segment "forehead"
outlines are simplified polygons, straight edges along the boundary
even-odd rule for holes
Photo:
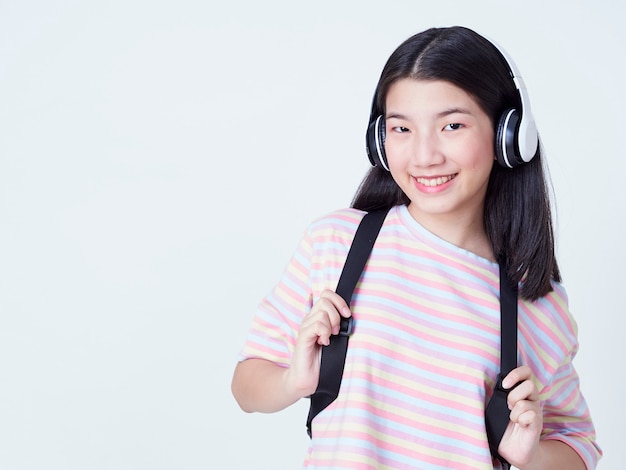
[[[446,109],[456,108],[463,109],[473,113],[482,112],[477,100],[470,94],[463,89],[449,82],[441,80],[428,80],[405,78],[392,83],[387,93],[385,102],[387,115],[399,112],[406,112],[410,110],[414,112],[426,113],[433,112],[438,113]]]

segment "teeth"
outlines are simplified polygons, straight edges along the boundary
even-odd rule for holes
[[[427,178],[421,177],[417,178],[417,181],[421,184],[432,187],[440,185],[445,183],[449,181],[454,178],[454,174],[449,176],[434,178]]]

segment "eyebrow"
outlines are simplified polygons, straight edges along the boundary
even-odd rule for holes
[[[471,115],[473,114],[469,109],[457,107],[453,107],[455,108],[449,108],[437,114],[437,117],[444,117],[453,114],[464,114]]]
[[[465,108],[457,107],[451,107],[453,108],[448,108],[436,114],[436,118],[440,118],[448,116],[454,114],[463,114],[472,115],[473,113],[469,110]],[[392,113],[386,115],[385,119],[390,119],[394,118],[402,120],[408,120],[409,118],[405,115],[401,113]]]

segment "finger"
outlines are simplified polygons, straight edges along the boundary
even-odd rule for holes
[[[307,321],[310,323],[321,321],[326,322],[329,326],[330,330],[332,334],[337,334],[340,328],[341,316],[336,307],[329,298],[320,298],[313,307],[308,317]]]
[[[311,325],[309,329],[318,335],[317,342],[321,345],[326,345],[330,344],[330,336],[339,334],[341,327],[342,317],[346,316],[350,317],[351,313],[345,301],[337,294],[329,290],[324,290],[303,322],[303,325]]]
[[[510,417],[511,421],[518,424],[522,426],[529,426],[539,421],[540,411],[535,403],[524,401],[519,403],[511,410]]]
[[[505,389],[509,389],[513,387],[520,382],[531,379],[533,377],[532,370],[527,366],[521,366],[512,370],[502,381],[502,385]]]
[[[347,318],[351,317],[351,312],[347,304],[341,296],[329,290],[323,292],[317,304],[319,308],[324,310],[329,316],[332,327],[332,334],[335,335],[339,334],[341,327],[342,317]]]
[[[331,330],[329,329],[324,329],[322,330],[318,330],[317,335],[317,343],[321,346],[328,346],[330,343],[330,338],[333,334]]]
[[[302,324],[299,334],[306,338],[310,338],[318,344],[322,346],[328,345],[330,342],[330,337],[333,331],[333,327],[326,311],[321,310],[315,315],[309,318],[307,322]]]
[[[517,386],[510,391],[507,397],[507,402],[511,410],[518,402],[524,401],[528,401],[535,402],[539,400],[539,394],[536,386],[533,381],[529,380],[525,380]]]
[[[535,410],[530,410],[523,413],[518,417],[517,422],[520,426],[527,427],[531,426],[532,425],[537,422],[538,422],[538,414]]]
[[[336,310],[342,317],[347,318],[351,316],[351,312],[349,307],[345,300],[337,293],[327,289],[322,292],[320,299],[325,299],[329,301],[333,305]]]

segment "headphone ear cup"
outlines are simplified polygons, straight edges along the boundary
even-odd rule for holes
[[[520,165],[523,161],[520,157],[517,145],[518,131],[518,126],[520,118],[519,111],[514,108],[510,108],[501,115],[496,131],[495,153],[499,164],[506,168],[513,168]]]
[[[366,148],[369,160],[372,166],[377,166],[381,167],[387,171],[389,171],[384,147],[385,143],[386,134],[384,117],[381,115],[369,124],[366,135]]]

